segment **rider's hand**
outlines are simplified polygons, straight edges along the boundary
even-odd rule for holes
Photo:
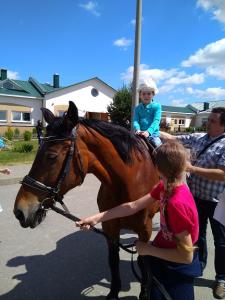
[[[141,131],[140,130],[136,130],[135,133],[135,134],[140,135]]]
[[[150,134],[149,133],[148,131],[141,131],[141,133],[140,134],[145,137],[148,138]]]

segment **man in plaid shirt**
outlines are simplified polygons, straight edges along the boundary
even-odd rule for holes
[[[199,252],[199,258],[203,269],[205,268],[207,261],[207,249],[206,232],[208,219],[210,223],[214,239],[215,249],[215,263],[216,279],[213,291],[214,297],[218,299],[225,299],[225,226],[213,218],[215,208],[218,202],[218,196],[225,188],[225,108],[221,107],[218,107],[213,109],[209,116],[206,127],[208,133],[195,133],[187,135],[172,136],[165,132],[161,132],[161,139],[177,139],[185,146],[190,148],[191,156],[191,162],[187,167],[187,172],[190,172],[187,182],[195,199],[198,210],[199,218],[199,238],[198,242]],[[222,138],[216,141],[201,154],[200,153],[204,148],[219,137]]]

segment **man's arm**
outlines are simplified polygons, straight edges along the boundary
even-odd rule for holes
[[[189,162],[187,164],[186,171],[197,175],[205,178],[211,180],[225,181],[225,167],[220,166],[219,168],[215,169],[209,169],[196,166],[191,165]]]
[[[163,131],[160,131],[160,138],[164,140],[176,140],[176,136],[170,134]]]

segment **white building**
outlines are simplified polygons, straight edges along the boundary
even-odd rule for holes
[[[73,101],[77,105],[79,114],[81,116],[85,116],[89,118],[96,118],[106,120],[108,120],[107,107],[112,101],[115,94],[116,90],[111,87],[97,77],[93,78],[65,87],[60,87],[59,80],[59,75],[55,74],[53,76],[53,84],[42,84],[33,78],[30,77],[28,81],[14,80],[7,78],[7,70],[1,68],[0,79],[0,134],[4,133],[10,126],[13,130],[17,128],[22,132],[35,126],[38,120],[42,120],[42,114],[40,108],[45,107],[52,111],[55,115],[60,116],[67,110],[69,101]]]

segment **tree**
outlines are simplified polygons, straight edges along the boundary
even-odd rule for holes
[[[131,125],[131,113],[132,97],[132,93],[131,88],[124,85],[121,89],[120,88],[113,98],[113,102],[109,105],[107,109],[110,116],[112,122],[116,124],[124,127],[128,129],[130,129]]]

